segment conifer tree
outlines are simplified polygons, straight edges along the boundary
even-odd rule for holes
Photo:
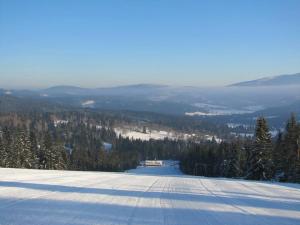
[[[227,177],[236,177],[240,176],[240,147],[237,143],[233,143],[231,146],[230,153],[229,151],[228,166]]]
[[[6,149],[5,149],[3,141],[1,137],[0,138],[0,167],[5,167],[6,165],[6,157],[7,159]]]
[[[33,168],[39,168],[39,162],[38,153],[39,155],[38,148],[37,139],[35,133],[32,131],[31,130],[29,135],[30,145],[30,149],[32,153],[33,157]]]
[[[273,174],[272,148],[271,135],[270,135],[266,120],[262,117],[261,117],[257,119],[255,134],[255,140],[254,145],[251,151],[250,156],[249,169],[248,167],[247,177],[248,179],[259,180],[268,180],[272,178]]]
[[[17,139],[15,142],[15,146],[14,150],[15,154],[15,162],[14,166],[17,168],[32,168],[34,163],[33,160],[34,158],[30,148],[30,143],[29,139],[24,131],[19,131],[17,138]]]
[[[63,146],[59,144],[57,144],[53,146],[52,149],[53,158],[52,167],[51,169],[56,169],[60,170],[67,169],[67,157],[66,152]]]
[[[3,143],[3,149],[4,147],[3,154],[4,152],[3,161],[3,166],[6,167],[14,167],[14,155],[13,146],[13,141],[12,136],[10,130],[6,127],[4,127],[3,132],[3,139],[2,137]]]
[[[284,147],[283,138],[283,134],[280,130],[277,135],[273,153],[273,157],[274,167],[275,177],[282,179],[282,178],[284,174],[284,170],[286,162],[286,157],[284,153],[285,148]]]
[[[44,136],[42,145],[39,151],[39,160],[40,168],[45,169],[52,169],[53,156],[52,149],[52,144],[51,137],[48,131]]]
[[[297,158],[296,164],[296,168],[295,181],[299,183],[300,183],[300,123],[298,123],[298,128],[297,143],[297,155],[296,160]]]
[[[297,172],[298,172],[296,168],[299,160],[299,150],[299,130],[295,114],[292,114],[286,125],[286,132],[284,136],[284,154],[285,155],[281,156],[285,158],[285,166],[284,170],[285,174],[287,180],[291,181],[295,181],[297,176]]]

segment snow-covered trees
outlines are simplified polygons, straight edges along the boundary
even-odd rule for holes
[[[31,143],[28,134],[25,130],[10,130],[6,127],[2,130],[2,134],[0,138],[0,166],[4,167],[25,168],[34,168],[36,163],[35,159],[36,159],[35,153],[31,149]]]
[[[293,114],[288,121],[285,132],[280,132],[273,143],[268,127],[267,122],[263,117],[258,118],[257,121],[254,139],[233,140],[227,142],[223,142],[219,144],[209,142],[205,143],[201,143],[184,153],[181,158],[181,169],[187,173],[196,175],[234,177],[243,177],[254,180],[269,180],[274,179],[282,181],[296,182],[300,182],[300,125]]]
[[[195,175],[233,177],[242,177],[260,180],[277,179],[283,181],[300,182],[300,126],[293,114],[288,121],[285,130],[272,140],[268,129],[267,122],[264,118],[258,118],[255,134],[255,138],[233,138],[221,143],[214,141],[200,142],[168,139],[144,141],[118,137],[113,130],[104,128],[98,129],[93,125],[89,124],[78,115],[67,125],[55,127],[51,125],[50,115],[44,118],[44,114],[37,114],[31,122],[19,119],[15,116],[4,126],[0,119],[0,167],[9,167],[52,169],[93,170],[120,171],[136,167],[140,160],[157,158],[162,159],[175,159],[181,161],[181,168],[184,172]],[[104,151],[103,140],[113,143],[111,151]],[[66,117],[71,121],[72,117],[66,112]]]
[[[39,156],[40,168],[45,169],[66,169],[67,167],[67,158],[65,150],[62,144],[58,144],[58,143],[53,144],[53,142],[51,139],[51,135],[47,132],[44,137],[43,143],[41,149],[40,147]]]
[[[247,179],[260,180],[270,180],[273,176],[273,171],[272,148],[272,144],[271,135],[270,135],[266,120],[261,116],[257,121],[255,133],[255,140],[252,148],[250,154],[250,158],[249,167],[246,175]]]
[[[276,138],[275,143],[274,149],[273,152],[273,158],[274,166],[275,170],[274,170],[276,178],[277,176],[278,178],[283,176],[283,171],[285,166],[286,160],[283,158],[285,158],[283,140],[283,133],[280,131],[279,131]]]
[[[238,177],[242,175],[241,166],[241,158],[242,152],[241,145],[237,142],[233,142],[232,144],[231,142],[229,153],[226,160],[227,164],[227,169],[225,175],[227,177]]]
[[[32,132],[28,132],[24,129],[15,130],[11,130],[6,127],[1,131],[0,142],[0,167],[25,168],[30,168],[53,169],[67,169],[67,155],[65,150],[62,144],[55,143],[54,145],[51,139],[51,135],[48,133],[46,133],[44,138],[42,147],[38,148],[36,137]]]
[[[6,154],[6,150],[3,143],[2,138],[0,138],[0,167],[4,167],[6,164],[5,160],[6,160],[7,155]]]
[[[33,168],[34,164],[34,161],[35,157],[33,152],[31,152],[29,136],[24,132],[26,131],[19,131],[17,137],[16,142],[14,146],[13,155],[14,161],[12,162],[14,167],[19,168]]]
[[[39,163],[38,152],[38,145],[35,133],[31,130],[29,134],[30,150],[32,154],[33,158],[33,167],[31,168],[37,168],[35,169],[39,168],[39,164],[37,163]]]
[[[276,142],[275,150],[274,159],[276,163],[276,171],[280,176],[281,180],[289,181],[300,182],[300,124],[298,123],[294,114],[293,113],[287,123],[285,133],[278,135],[278,138]]]
[[[1,161],[1,166],[6,167],[13,167],[13,160],[14,162],[13,153],[13,141],[11,133],[7,127],[5,127],[2,131],[1,145],[3,145],[0,148],[1,154],[1,158],[0,163]]]

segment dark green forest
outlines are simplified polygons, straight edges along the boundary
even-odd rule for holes
[[[78,111],[40,112],[36,110],[31,112],[7,112],[0,114],[0,167],[43,169],[76,170],[112,171],[123,171],[138,166],[141,160],[150,159],[171,159],[180,161],[181,170],[188,174],[199,176],[242,178],[256,180],[273,180],[293,182],[300,182],[300,125],[293,114],[287,122],[286,128],[273,139],[270,134],[267,122],[262,116],[257,119],[254,138],[241,137],[224,139],[220,144],[215,141],[196,141],[172,140],[168,139],[144,141],[125,138],[116,135],[112,128],[114,124],[122,118],[113,114]],[[105,149],[104,142],[111,143],[111,149]],[[55,124],[54,120],[61,122]]]
[[[239,138],[229,141],[225,141],[219,144],[213,142],[197,144],[182,155],[181,160],[181,169],[186,173],[194,175],[218,177],[239,178],[243,178],[253,180],[272,180],[294,182],[300,182],[300,126],[293,113],[283,132],[279,132],[275,139],[271,138],[266,119],[260,116],[257,120],[254,138],[249,139],[245,138]]]
[[[187,149],[188,143],[183,141],[161,140],[152,140],[148,141],[134,140],[116,135],[111,126],[120,119],[106,114],[101,114],[86,112],[69,112],[51,113],[32,112],[28,113],[14,113],[2,114],[0,117],[0,166],[5,167],[20,168],[53,169],[88,170],[109,171],[123,171],[137,166],[141,160],[148,159],[167,159],[171,158],[178,159],[184,149]],[[112,143],[112,149],[105,149],[103,142]],[[61,121],[61,123],[55,125],[54,121]],[[59,120],[56,117],[63,118]]]

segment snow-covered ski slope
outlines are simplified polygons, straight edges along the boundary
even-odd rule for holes
[[[0,168],[0,225],[7,225],[19,224],[24,225],[71,225],[114,224],[138,225],[149,224],[158,225],[163,224],[186,225],[190,224],[197,225],[281,225],[300,225],[300,185],[288,184],[245,181],[241,180],[219,179],[185,176],[181,174],[176,167],[169,165],[161,168],[140,168],[124,173],[53,171]]]

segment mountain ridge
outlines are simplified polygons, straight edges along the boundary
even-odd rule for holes
[[[294,74],[287,74],[279,75],[275,76],[265,77],[258,79],[240,82],[229,85],[227,86],[232,87],[243,86],[248,87],[267,86],[274,86],[293,85],[300,85],[300,73],[296,73]]]

